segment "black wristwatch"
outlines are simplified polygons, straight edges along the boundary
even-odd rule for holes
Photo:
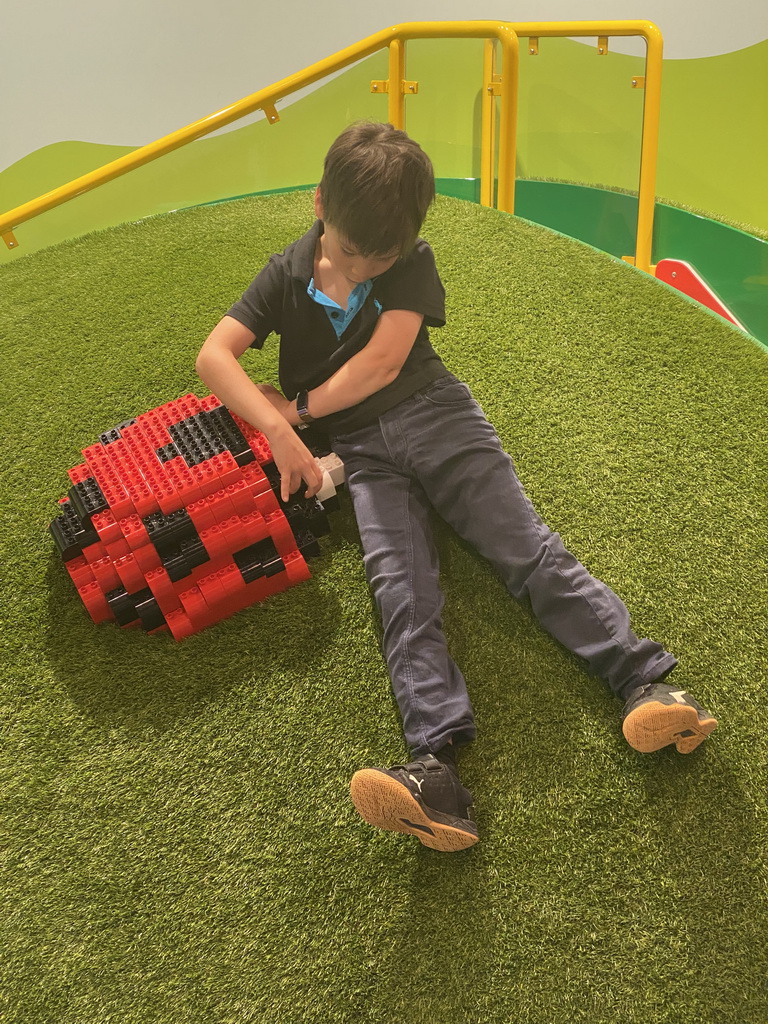
[[[298,416],[304,425],[308,425],[314,422],[314,417],[311,416],[308,410],[308,393],[306,389],[303,389],[297,395],[296,400]]]

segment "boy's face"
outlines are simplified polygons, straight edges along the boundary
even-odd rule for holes
[[[333,225],[324,221],[322,241],[322,253],[336,272],[355,284],[361,283],[382,274],[393,266],[400,254],[399,252],[372,256],[362,256],[355,245],[347,240]],[[322,204],[318,189],[315,198],[315,210],[317,217],[324,220]]]
[[[389,254],[381,256],[362,256],[354,245],[346,240],[332,225],[325,223],[322,244],[323,255],[328,259],[335,271],[353,283],[358,284],[380,275],[393,266],[400,253]]]

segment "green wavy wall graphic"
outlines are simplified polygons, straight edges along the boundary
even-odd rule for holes
[[[272,127],[263,120],[192,144],[18,228],[19,250],[0,252],[0,261],[16,258],[47,245],[121,222],[212,200],[317,181],[326,145],[347,122],[361,117],[386,118],[386,99],[370,94],[369,81],[387,77],[385,54],[377,54],[282,110],[280,123]],[[768,39],[747,49],[712,58],[665,61],[658,195],[743,223],[768,229],[768,200],[763,179],[768,157],[768,137],[763,100],[768,91]],[[631,88],[632,77],[642,72],[642,59],[614,53],[599,57],[595,49],[566,39],[546,39],[535,58],[524,54],[521,62],[518,174],[523,177],[548,177],[626,189],[636,188],[643,91]],[[477,41],[420,41],[409,44],[407,77],[419,80],[419,94],[407,100],[408,128],[432,155],[439,177],[477,177],[479,173],[479,114],[483,44]],[[132,149],[71,141],[43,147],[0,173],[0,208],[9,209]]]

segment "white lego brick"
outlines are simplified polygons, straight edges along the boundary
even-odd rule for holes
[[[343,485],[345,481],[345,475],[343,463],[335,453],[331,452],[330,454],[318,460],[322,469],[329,474],[336,488]]]
[[[336,487],[330,474],[327,470],[323,470],[323,482],[321,488],[315,496],[318,501],[323,502],[336,495]]]

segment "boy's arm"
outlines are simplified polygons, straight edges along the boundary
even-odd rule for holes
[[[308,400],[309,410],[313,418],[323,417],[351,407],[393,382],[398,375],[414,344],[423,320],[423,315],[409,310],[388,310],[382,313],[369,341],[363,349],[348,360],[327,380],[309,393]],[[287,403],[274,395],[274,405],[294,426],[300,423],[295,400]]]
[[[233,317],[225,316],[215,327],[203,345],[197,358],[196,371],[204,382],[228,408],[263,432],[269,442],[277,466],[281,474],[281,495],[284,501],[301,486],[302,479],[307,485],[306,497],[310,497],[318,492],[322,484],[322,473],[316,460],[301,441],[287,421],[250,378],[238,361],[254,340],[255,334]]]

